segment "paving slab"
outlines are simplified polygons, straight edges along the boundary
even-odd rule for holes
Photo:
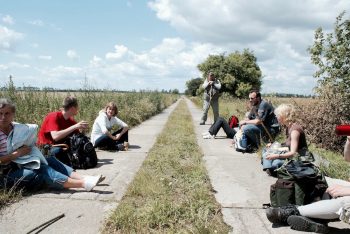
[[[231,147],[232,139],[228,139],[222,130],[218,132],[216,139],[203,139],[202,134],[208,130],[213,121],[209,119],[206,125],[199,125],[202,114],[202,110],[187,98],[186,101],[192,116],[198,143],[203,152],[203,157],[214,191],[216,191],[215,196],[216,200],[221,204],[224,219],[226,223],[232,227],[232,233],[277,233],[281,234],[298,233],[306,233],[292,230],[290,227],[282,226],[273,226],[267,219],[262,205],[270,201],[269,195],[270,185],[275,183],[276,179],[267,175],[262,169],[261,163],[258,155],[237,152]],[[349,225],[342,222],[332,222],[330,226],[343,229],[333,233],[350,233]]]
[[[130,144],[129,151],[121,152],[117,152],[97,151],[99,160],[96,168],[85,170],[78,170],[79,173],[86,175],[93,175],[102,174],[107,177],[102,183],[95,187],[93,191],[87,192],[82,189],[73,189],[61,191],[46,190],[27,197],[3,210],[0,216],[0,233],[26,233],[32,229],[61,214],[65,214],[65,216],[42,231],[41,233],[99,233],[105,219],[109,216],[110,212],[116,208],[126,191],[128,186],[133,179],[156,140],[157,136],[161,133],[170,114],[176,108],[178,101],[162,112],[128,131]]]

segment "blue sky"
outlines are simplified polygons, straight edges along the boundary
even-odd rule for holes
[[[142,1],[111,0],[97,1],[68,0],[52,1],[36,0],[26,1],[14,0],[8,1],[0,0],[0,71],[1,87],[11,74],[16,86],[29,86],[63,88],[82,88],[85,76],[92,87],[124,90],[155,89],[178,89],[183,92],[187,80],[202,76],[196,67],[200,63],[210,54],[229,53],[246,48],[253,50],[263,74],[263,92],[277,92],[311,94],[316,82],[312,75],[315,69],[306,50],[312,43],[314,32],[318,26],[327,31],[332,30],[337,15],[344,10],[349,11],[350,5],[347,0],[299,0],[291,1],[269,0],[264,1],[254,0],[249,1],[239,0],[232,1],[218,0],[164,0]]]

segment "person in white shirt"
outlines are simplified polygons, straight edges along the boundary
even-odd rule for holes
[[[100,111],[98,116],[95,120],[93,126],[91,134],[91,140],[95,148],[99,148],[109,150],[127,150],[129,146],[128,139],[128,129],[129,129],[127,124],[117,117],[118,111],[117,105],[113,102],[109,102],[104,109]],[[117,125],[117,131],[111,133],[112,129]]]

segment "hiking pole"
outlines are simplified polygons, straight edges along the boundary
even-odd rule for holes
[[[271,135],[267,129],[263,122],[261,122],[261,126],[262,125],[270,140],[270,143],[273,143],[273,139]]]
[[[65,216],[65,215],[63,212],[62,214],[56,217],[51,219],[44,223],[34,228],[28,232],[26,233],[28,234],[32,233],[37,230],[38,231],[34,233],[36,234],[39,233],[47,227],[51,225],[52,224]]]

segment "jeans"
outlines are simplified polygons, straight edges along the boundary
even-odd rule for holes
[[[213,111],[214,117],[214,122],[216,122],[219,116],[219,108],[218,95],[215,95],[210,101],[210,97],[208,94],[204,93],[203,110],[203,114],[201,120],[201,122],[205,122],[207,120],[207,116],[210,106],[211,106]]]
[[[246,148],[248,146],[248,142],[249,140],[251,144],[257,148],[259,148],[260,144],[260,140],[262,131],[263,131],[262,126],[258,125],[250,124],[248,124],[243,126],[243,135],[245,135],[247,139],[242,139],[242,147]]]
[[[267,150],[265,147],[262,152],[262,160],[263,170],[270,169],[274,170],[282,166],[285,160],[286,159],[281,159],[267,160],[266,157],[268,155]]]
[[[20,168],[9,172],[6,177],[7,186],[12,186],[16,184],[21,187],[25,187],[28,189],[32,189],[40,187],[44,184],[51,188],[58,189],[62,189],[64,184],[73,171],[74,170],[59,161],[54,157],[52,156],[47,158],[48,165],[44,164],[41,164],[40,168],[33,170],[24,168]]]
[[[118,150],[118,149],[117,145],[126,142],[128,142],[128,131],[127,131],[120,137],[121,138],[117,141],[112,140],[109,136],[105,135],[102,136],[95,140],[95,148],[99,147],[106,148],[109,150]],[[119,130],[111,134],[114,136],[115,136],[121,132],[122,130],[123,129],[119,129]]]
[[[218,118],[215,122],[209,129],[209,133],[212,135],[216,136],[221,127],[222,127],[228,138],[233,138],[236,133],[236,131],[230,127],[226,120],[221,117],[218,117]]]

